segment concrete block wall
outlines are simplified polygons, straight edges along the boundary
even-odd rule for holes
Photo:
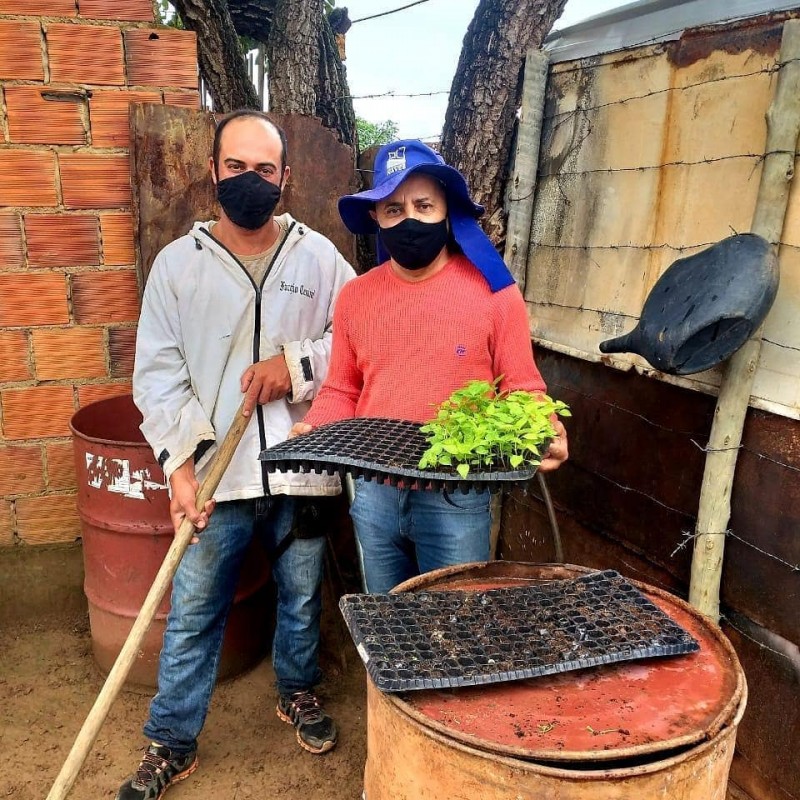
[[[192,32],[163,28],[155,23],[152,0],[0,0],[0,548],[74,541],[80,535],[69,419],[80,406],[129,391],[140,297],[134,254],[129,153],[128,109],[131,102],[154,102],[199,107],[196,43]]]

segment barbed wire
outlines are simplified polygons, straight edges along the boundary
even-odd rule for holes
[[[356,100],[391,97],[406,97],[406,98],[449,94],[450,90],[439,90],[427,92],[409,93],[397,93],[394,89],[381,93],[362,95],[354,95],[338,96],[335,100],[347,99]]]
[[[729,537],[738,541],[750,548],[775,561],[789,568],[793,572],[800,572],[800,565],[794,564],[783,559],[759,547],[753,543],[735,534],[731,529],[719,532],[696,532],[682,531],[682,539],[671,553],[672,558],[680,551],[686,548],[690,543],[702,536],[722,536]]]

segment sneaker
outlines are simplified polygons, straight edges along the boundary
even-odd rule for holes
[[[185,754],[173,754],[168,747],[152,742],[145,752],[136,772],[120,788],[114,800],[160,800],[170,785],[186,778],[196,770],[198,762],[195,750]]]
[[[298,742],[307,751],[317,754],[329,751],[335,746],[337,738],[337,730],[334,722],[323,710],[316,695],[310,691],[301,691],[288,696],[280,696],[276,710],[279,718],[285,722],[294,725]]]

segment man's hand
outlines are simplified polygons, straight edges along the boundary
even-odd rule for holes
[[[190,520],[198,531],[203,530],[208,524],[209,518],[214,509],[215,501],[211,500],[207,501],[202,512],[197,509],[195,505],[196,496],[199,486],[195,476],[194,463],[190,458],[174,471],[170,477],[171,496],[170,505],[170,514],[174,529],[176,533],[186,517]],[[200,540],[196,536],[192,538],[191,543],[195,543]]]
[[[284,397],[292,390],[290,374],[283,355],[278,355],[269,359],[258,362],[247,368],[242,375],[240,383],[241,390],[245,395],[245,401],[243,409],[243,416],[249,416],[257,404],[264,404]]]
[[[313,426],[307,423],[299,422],[294,424],[290,430],[287,438],[290,439],[295,437],[301,435],[308,433],[313,429]]]
[[[549,472],[558,469],[561,465],[568,457],[568,442],[566,429],[560,420],[557,419],[552,422],[556,432],[556,436],[551,443],[548,450],[539,467],[539,472]]]

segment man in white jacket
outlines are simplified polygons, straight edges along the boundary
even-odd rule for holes
[[[336,728],[312,691],[319,679],[318,656],[320,598],[325,538],[299,536],[294,522],[298,496],[338,494],[338,478],[303,474],[268,474],[257,457],[262,449],[285,439],[293,423],[302,419],[326,374],[331,344],[331,324],[336,294],[355,273],[330,241],[288,215],[273,214],[288,176],[285,134],[259,111],[240,111],[223,118],[218,125],[210,165],[222,211],[218,222],[201,223],[159,253],[148,278],[139,322],[133,383],[134,399],[144,418],[142,429],[170,483],[172,521],[176,529],[187,516],[199,531],[177,571],[159,666],[158,688],[144,732],[151,742],[137,770],[119,789],[117,800],[158,800],[170,784],[186,777],[197,768],[197,738],[203,726],[217,670],[224,627],[237,582],[241,560],[255,530],[266,537],[279,596],[273,659],[279,697],[277,716],[294,725],[299,743],[313,753],[327,752],[336,744]],[[243,398],[252,419],[213,500],[200,510],[195,507],[195,493],[218,443],[223,439]]]

